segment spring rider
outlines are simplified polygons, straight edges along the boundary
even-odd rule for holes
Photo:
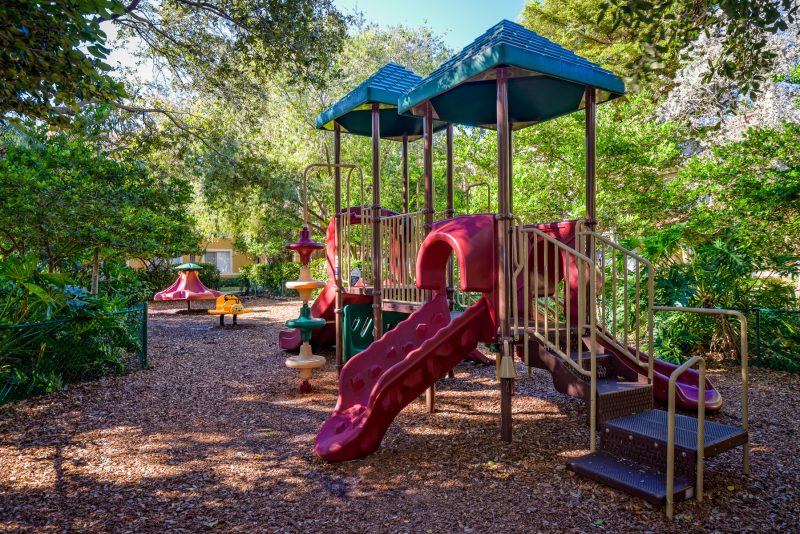
[[[286,288],[297,290],[303,303],[299,318],[286,321],[285,327],[299,329],[302,342],[298,355],[287,358],[286,363],[287,367],[297,369],[303,382],[300,386],[300,393],[307,393],[311,391],[311,387],[309,383],[313,369],[323,366],[326,362],[324,357],[312,354],[311,346],[309,342],[312,330],[325,326],[325,319],[313,318],[308,303],[314,290],[325,286],[324,282],[311,279],[309,264],[311,254],[316,250],[324,248],[323,244],[311,240],[308,228],[305,224],[301,231],[299,241],[285,245],[287,249],[297,252],[300,258],[301,268],[298,280],[286,282]]]

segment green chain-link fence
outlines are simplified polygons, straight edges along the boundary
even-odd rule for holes
[[[14,325],[0,325],[0,404],[22,399],[35,395],[62,390],[72,383],[94,379],[107,375],[125,374],[148,366],[147,345],[147,304],[106,314],[55,320],[46,322]]]
[[[751,358],[754,365],[793,372],[800,372],[800,309],[751,309],[743,311],[747,315],[749,335],[748,339]]]

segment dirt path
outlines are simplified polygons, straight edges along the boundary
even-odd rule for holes
[[[300,397],[295,373],[283,367],[284,354],[277,348],[277,333],[283,321],[297,313],[298,303],[260,300],[249,303],[258,312],[242,319],[239,328],[220,330],[209,316],[175,314],[182,306],[153,306],[150,319],[150,370],[78,386],[64,392],[0,408],[0,531],[184,532],[188,531],[395,532],[670,531],[692,528],[723,532],[800,530],[800,473],[797,442],[800,437],[800,376],[759,370],[752,372],[753,478],[740,475],[740,454],[732,452],[707,462],[706,502],[679,503],[675,524],[665,522],[662,510],[576,477],[564,469],[565,458],[584,453],[589,443],[582,404],[555,392],[546,372],[521,380],[514,402],[515,424],[514,444],[504,445],[498,440],[498,391],[492,369],[463,364],[456,368],[456,378],[442,380],[437,398],[439,413],[427,415],[421,400],[406,408],[391,427],[379,451],[367,459],[344,464],[325,464],[312,454],[314,434],[335,404],[337,388],[332,365],[314,377],[315,393]],[[725,409],[735,414],[738,372],[715,372],[712,377],[728,400]]]

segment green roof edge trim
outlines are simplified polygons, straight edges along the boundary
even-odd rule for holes
[[[398,101],[398,113],[409,115],[414,107],[443,93],[490,69],[502,66],[513,66],[577,84],[593,87],[610,93],[609,99],[624,95],[625,89],[623,81],[616,75],[533,32],[514,22],[503,20],[494,26],[444,63],[432,73],[403,95]]]
[[[315,125],[317,129],[333,130],[334,121],[366,104],[376,103],[397,108],[398,99],[403,93],[417,84],[423,78],[408,69],[394,62],[389,62],[357,86],[341,99],[316,117]]]

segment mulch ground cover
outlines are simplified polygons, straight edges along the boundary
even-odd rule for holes
[[[404,409],[389,430],[379,451],[364,460],[328,465],[313,455],[312,445],[317,430],[335,406],[337,392],[336,373],[332,364],[315,373],[313,394],[300,395],[296,372],[284,367],[285,354],[277,347],[277,333],[284,321],[298,314],[298,301],[249,300],[256,313],[240,317],[239,327],[219,329],[216,317],[180,313],[185,305],[164,303],[150,307],[150,370],[73,386],[66,391],[0,408],[0,531],[61,532],[261,532],[651,532],[695,530],[713,532],[800,532],[800,376],[758,369],[751,371],[752,477],[742,476],[739,449],[707,461],[705,501],[678,503],[674,522],[667,522],[662,509],[573,475],[563,467],[567,458],[587,452],[588,436],[583,403],[555,392],[549,374],[538,370],[528,379],[522,365],[514,403],[514,442],[506,445],[499,440],[499,391],[493,369],[464,363],[456,368],[455,378],[440,381],[435,414],[426,414],[422,398]],[[738,417],[739,369],[712,370],[711,377],[725,398],[724,417]]]

